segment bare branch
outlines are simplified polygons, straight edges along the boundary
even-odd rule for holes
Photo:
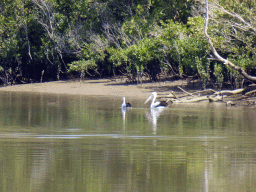
[[[38,22],[42,25],[48,34],[51,40],[53,40],[54,34],[53,26],[52,24],[55,18],[54,19],[54,14],[51,9],[50,5],[47,5],[45,1],[43,0],[33,0],[33,1],[43,13],[43,15],[39,18]]]
[[[222,6],[218,5],[219,8],[225,13],[231,16],[232,16],[232,17],[237,19],[245,25],[246,25],[246,27],[242,27],[241,24],[235,23],[234,21],[234,26],[241,27],[241,28],[249,30],[250,29],[254,31],[254,33],[256,32],[256,28],[253,27],[250,23],[246,21],[239,15],[235,13],[232,13],[223,8]]]
[[[236,70],[237,71],[245,78],[252,81],[256,81],[256,77],[255,76],[251,76],[246,73],[245,70],[229,61],[230,60],[225,59],[219,55],[212,43],[211,39],[207,32],[208,26],[209,15],[208,14],[208,1],[206,0],[205,1],[206,14],[205,19],[204,31],[206,38],[206,39],[214,55],[218,60],[222,62],[226,65]]]

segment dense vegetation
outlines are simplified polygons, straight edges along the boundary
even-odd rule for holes
[[[86,76],[107,77],[125,74],[129,76],[131,81],[139,80],[146,76],[153,81],[158,80],[161,75],[167,77],[177,77],[198,76],[205,86],[210,83],[221,86],[226,82],[240,83],[242,79],[238,73],[213,59],[209,59],[211,52],[207,42],[204,37],[204,1],[194,0],[13,0],[1,0],[0,5],[0,78],[3,84],[37,81],[56,80],[72,76],[82,78]],[[250,75],[256,75],[255,64],[256,60],[255,53],[255,34],[253,30],[233,25],[237,21],[220,8],[239,14],[254,26],[255,5],[254,1],[229,0],[217,2],[221,4],[212,3],[211,18],[209,33],[213,38],[214,43],[220,54],[230,59],[237,65],[243,67]]]

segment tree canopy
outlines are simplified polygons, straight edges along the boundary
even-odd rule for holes
[[[130,74],[133,81],[145,75],[155,82],[162,73],[170,77],[177,77],[198,76],[205,87],[208,83],[222,85],[228,82],[239,83],[242,78],[237,71],[232,69],[211,57],[211,50],[204,35],[204,29],[205,5],[203,0],[107,0],[61,0],[1,0],[0,5],[0,75],[1,83],[7,85],[15,83],[64,79],[73,76],[82,78],[86,76],[107,77],[122,74]],[[211,0],[209,4],[209,18],[208,32],[217,50],[223,57],[227,58],[246,71],[249,75],[255,75],[255,1],[243,1],[237,0],[219,1]]]

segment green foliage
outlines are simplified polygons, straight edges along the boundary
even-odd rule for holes
[[[86,71],[88,74],[88,70],[91,69],[95,69],[99,68],[98,64],[104,61],[107,55],[108,42],[104,37],[98,36],[94,36],[91,43],[89,44],[85,44],[82,49],[81,52],[80,56],[81,60],[70,62],[72,63],[68,64],[69,68],[68,72],[78,71],[81,73],[81,77],[84,77]]]
[[[151,20],[157,21],[161,21],[160,20],[166,21],[170,19],[176,21],[177,21],[180,23],[186,23],[188,18],[191,16],[191,9],[190,9],[194,2],[193,0],[167,0],[169,1],[163,0],[152,0],[150,5],[150,9],[151,15],[150,14]]]
[[[202,82],[202,87],[206,89],[207,83],[210,79],[209,61],[208,61],[204,58],[195,57],[196,61],[196,62],[198,73]]]
[[[70,73],[72,71],[81,71],[81,72],[85,70],[96,68],[97,66],[95,62],[96,61],[92,59],[90,60],[84,60],[74,61],[70,64],[69,65],[70,68],[69,69]]]
[[[216,81],[220,88],[222,87],[223,79],[224,81],[223,67],[221,65],[217,64],[215,64],[214,67],[214,74],[216,78]]]
[[[215,5],[211,9],[212,13],[212,22],[210,22],[209,31],[208,31],[212,38],[212,40],[219,54],[226,58],[230,59],[234,64],[246,70],[250,74],[254,76],[256,75],[255,70],[255,64],[254,59],[256,43],[255,38],[255,13],[252,8],[256,5],[254,1],[227,0],[229,1],[211,1],[211,3]],[[221,72],[224,77],[220,78],[235,80],[237,82],[241,80],[241,76],[237,72],[227,68],[231,72],[227,73]],[[224,65],[222,68],[227,69]],[[226,10],[225,12],[223,8]]]
[[[4,72],[11,70],[24,79],[31,79],[40,80],[42,71],[46,72],[43,79],[57,79],[67,72],[78,71],[83,78],[92,69],[98,75],[112,75],[118,72],[117,68],[121,67],[135,76],[139,76],[144,72],[148,73],[152,80],[156,80],[160,72],[172,74],[199,76],[205,86],[211,75],[220,84],[226,79],[234,78],[239,79],[236,72],[227,73],[227,66],[213,65],[210,72],[209,67],[212,61],[208,61],[210,50],[204,36],[204,18],[199,15],[192,15],[191,7],[195,8],[200,2],[192,0],[141,0],[128,2],[124,0],[87,0],[83,1],[77,0],[42,0],[38,1],[22,0],[11,1],[7,0],[1,0],[0,5],[0,67]],[[230,59],[237,65],[242,67],[250,73],[255,73],[255,67],[256,37],[251,29],[244,31],[231,25],[231,24],[239,21],[217,8],[214,12],[215,17],[210,24],[208,32],[212,37],[213,42],[220,54]],[[253,25],[255,13],[251,11],[256,2],[250,1],[229,0],[217,2],[232,13],[238,13]]]
[[[114,66],[118,67],[124,64],[127,64],[128,62],[128,57],[125,49],[122,48],[116,49],[113,47],[109,47],[108,50],[109,55],[110,53],[109,61],[113,63],[114,65]]]
[[[207,68],[209,64],[206,58],[207,52],[209,50],[208,45],[205,39],[202,39],[203,31],[203,18],[199,17],[188,18],[187,26],[179,23],[176,23],[171,20],[166,23],[161,22],[163,27],[164,27],[162,35],[160,38],[160,42],[165,46],[169,48],[163,53],[168,55],[172,59],[174,63],[174,67],[177,66],[176,69],[180,74],[194,75],[198,73],[202,73],[202,67]],[[200,59],[200,65],[197,64]]]
[[[97,67],[96,62],[95,64],[95,60],[91,59],[90,60],[86,60],[82,59],[84,60],[74,61],[70,64],[68,64],[69,68],[68,72],[71,73],[69,72],[79,71],[80,73],[80,78],[83,79],[85,75],[85,72],[88,72],[88,69],[93,69]]]

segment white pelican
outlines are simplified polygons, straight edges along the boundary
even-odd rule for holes
[[[157,96],[157,93],[155,92],[153,92],[147,99],[144,104],[147,103],[151,98],[152,100],[150,107],[151,108],[152,108],[167,107],[168,105],[169,104],[165,101],[155,101]]]
[[[129,103],[125,103],[125,97],[123,97],[123,102],[121,106],[122,109],[129,108],[131,108],[133,106]]]

